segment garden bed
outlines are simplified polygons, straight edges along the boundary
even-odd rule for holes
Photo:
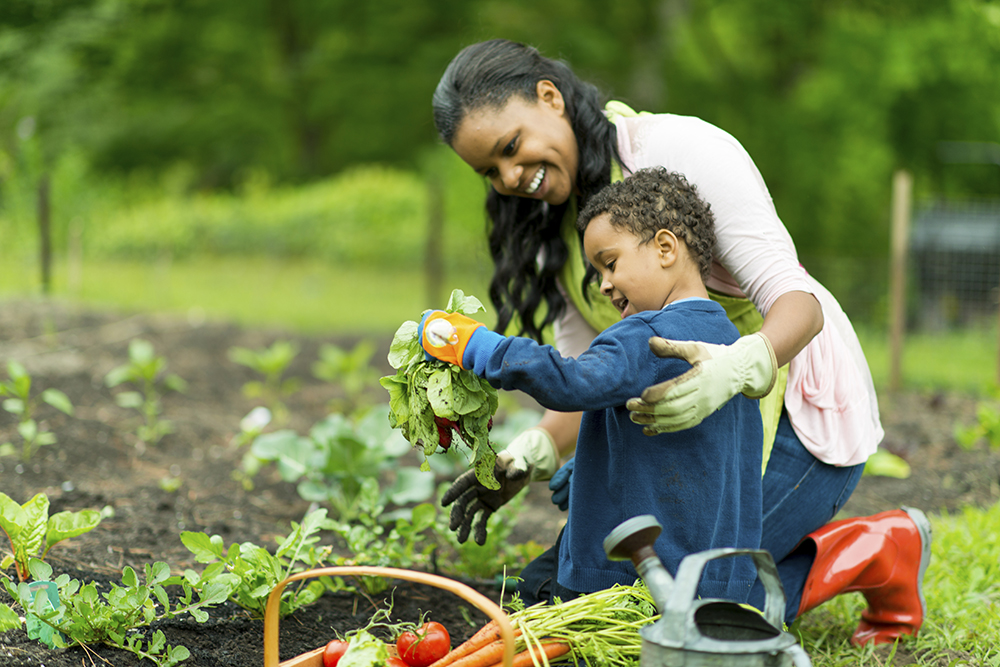
[[[202,569],[179,538],[182,530],[219,534],[226,544],[247,541],[274,549],[276,536],[287,534],[291,521],[301,521],[310,506],[268,466],[255,479],[252,491],[233,478],[244,451],[231,444],[241,419],[256,404],[241,393],[242,384],[255,378],[252,371],[229,360],[227,352],[233,345],[260,349],[279,339],[296,340],[302,349],[287,373],[302,379],[303,386],[290,403],[290,427],[304,433],[327,414],[327,404],[339,395],[340,388],[313,378],[310,368],[324,342],[351,348],[361,336],[305,337],[274,330],[252,330],[193,317],[187,318],[95,311],[56,302],[14,301],[0,303],[0,367],[10,358],[22,362],[34,379],[36,391],[54,387],[66,393],[76,408],[72,418],[45,406],[38,414],[59,441],[38,451],[27,464],[10,457],[0,459],[0,490],[22,504],[39,491],[49,495],[51,511],[110,508],[114,512],[94,530],[56,546],[46,559],[56,571],[83,580],[120,582],[122,567],[165,561],[173,570]],[[908,504],[933,512],[969,504],[988,506],[1000,499],[1000,454],[980,446],[968,452],[954,444],[953,426],[974,420],[976,400],[962,395],[906,393],[882,401],[887,448],[909,460],[914,472],[908,480],[865,477],[844,510],[846,514],[867,514]],[[176,428],[155,446],[136,445],[135,411],[117,406],[103,380],[110,370],[126,361],[129,341],[135,338],[148,339],[172,371],[188,381],[187,393],[167,393],[163,399],[164,414]],[[184,644],[192,653],[186,664],[196,667],[260,666],[263,661],[263,625],[230,602],[211,610],[208,622],[199,624],[189,619],[159,623],[170,644]],[[316,648],[334,635],[363,625],[373,612],[372,600],[342,592],[328,595],[281,621],[281,659]],[[399,584],[393,595],[393,607],[398,618],[415,621],[421,611],[450,627],[456,640],[471,634],[486,617],[449,593],[417,585]],[[0,635],[0,663],[12,666],[106,664],[129,667],[140,663],[132,654],[95,647],[92,655],[79,648],[51,651],[16,630]],[[551,544],[562,518],[540,483],[529,491],[511,539]],[[0,442],[17,440],[14,417],[0,410]],[[379,337],[375,362],[383,375],[393,371],[384,360],[392,332]],[[498,601],[499,591],[485,581],[474,584],[489,597]],[[166,479],[180,484],[175,491],[161,481]],[[382,401],[380,387],[373,387],[373,396]],[[0,587],[0,602],[11,603]]]

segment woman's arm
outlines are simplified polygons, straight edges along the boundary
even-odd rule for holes
[[[580,427],[582,412],[560,412],[547,409],[539,423],[539,427],[543,428],[550,434],[561,459],[570,455],[574,452]]]
[[[817,299],[810,293],[799,291],[792,291],[781,295],[775,300],[763,322],[760,332],[766,336],[771,344],[779,367],[785,365],[802,350],[823,327],[824,319],[821,307]]]

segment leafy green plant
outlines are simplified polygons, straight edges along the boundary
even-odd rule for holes
[[[317,547],[319,531],[332,529],[335,525],[327,516],[326,510],[321,508],[306,515],[301,524],[292,521],[292,532],[286,537],[280,538],[278,548],[273,555],[266,549],[249,542],[225,546],[220,536],[188,531],[181,533],[182,543],[194,554],[197,562],[209,564],[201,574],[189,569],[183,573],[183,580],[197,591],[212,590],[219,585],[228,586],[228,598],[258,618],[262,618],[272,589],[291,574],[322,565],[333,549],[329,547]],[[279,614],[284,617],[302,606],[314,602],[325,591],[325,584],[318,579],[287,587],[282,594]]]
[[[319,353],[320,357],[312,366],[314,377],[328,382],[340,384],[345,397],[333,399],[328,406],[331,412],[340,412],[351,413],[365,406],[365,391],[379,380],[379,373],[370,363],[377,346],[371,341],[366,339],[358,342],[352,350],[348,351],[335,345],[329,344],[321,346]]]
[[[263,376],[263,381],[256,380],[245,383],[242,388],[244,395],[252,399],[261,399],[273,414],[276,421],[282,423],[287,420],[288,410],[284,401],[296,393],[300,387],[300,380],[296,378],[283,378],[287,368],[298,354],[299,350],[298,345],[292,341],[277,340],[269,348],[253,349],[237,346],[230,348],[228,353],[231,361],[249,368]]]
[[[473,539],[459,544],[456,532],[449,528],[449,517],[447,512],[439,513],[433,524],[433,530],[438,546],[436,559],[439,567],[451,573],[475,579],[492,579],[506,575],[511,576],[517,574],[525,565],[543,552],[545,547],[532,540],[524,543],[513,543],[511,536],[524,501],[526,493],[522,492],[490,516],[487,522],[487,542],[481,547]]]
[[[141,633],[131,632],[137,628],[146,627],[157,621],[188,614],[198,622],[204,622],[209,617],[205,610],[223,602],[228,598],[231,581],[219,578],[200,590],[198,601],[194,600],[193,588],[180,577],[172,577],[167,563],[157,562],[144,565],[145,583],[141,583],[134,569],[127,566],[123,570],[121,586],[112,584],[109,592],[100,593],[95,583],[82,583],[64,574],[53,580],[58,592],[58,605],[53,605],[49,597],[37,595],[30,584],[23,582],[17,585],[4,579],[6,590],[24,612],[27,634],[52,648],[60,648],[76,644],[83,645],[103,644],[132,653],[161,667],[171,667],[191,657],[186,647],[168,645],[163,631],[157,630],[145,642]],[[12,609],[0,602],[0,631],[20,626],[20,620]],[[48,581],[52,575],[52,567],[33,558],[30,563],[32,577],[37,581]],[[181,585],[183,592],[176,604],[171,605],[165,589],[169,585]]]
[[[985,441],[991,449],[1000,448],[1000,407],[995,403],[981,402],[977,407],[976,422],[970,425],[956,424],[954,431],[956,441],[963,449],[970,450],[980,441]]]
[[[59,542],[85,533],[95,528],[103,518],[97,510],[65,511],[49,516],[49,498],[43,493],[39,493],[22,505],[0,491],[0,526],[6,534],[11,546],[11,554],[0,561],[0,569],[4,570],[15,564],[19,581],[25,581],[29,576],[29,561],[35,559],[43,561],[51,548]]]
[[[381,501],[400,505],[427,500],[434,492],[433,476],[414,467],[400,466],[398,458],[411,449],[409,444],[392,429],[387,419],[388,405],[375,407],[355,422],[340,414],[333,414],[313,426],[308,435],[302,436],[292,430],[286,429],[264,434],[255,439],[243,461],[243,467],[247,475],[252,477],[263,464],[274,461],[283,480],[297,484],[298,495],[307,500],[329,504],[339,519],[350,520],[358,516],[361,489],[365,480],[387,475],[392,477],[391,483],[380,491]]]
[[[135,433],[141,442],[153,444],[159,442],[163,436],[172,431],[172,425],[170,421],[160,418],[162,410],[161,399],[162,393],[169,391],[185,392],[187,388],[186,382],[177,375],[165,373],[167,363],[164,357],[156,355],[152,344],[142,339],[133,339],[128,346],[129,362],[114,368],[105,376],[105,383],[110,388],[114,388],[126,382],[136,385],[137,390],[120,392],[115,395],[115,402],[122,407],[137,409],[143,416],[144,420]]]
[[[453,429],[470,449],[478,480],[489,488],[500,488],[493,474],[496,455],[490,444],[488,435],[498,404],[497,391],[473,372],[435,360],[427,360],[418,337],[418,322],[406,321],[397,331],[391,344],[388,359],[391,366],[397,370],[395,375],[381,378],[380,382],[390,395],[390,425],[399,429],[408,441],[421,448],[425,457],[420,468],[429,470],[427,458],[438,451],[447,451],[453,443]],[[484,308],[478,298],[465,296],[461,290],[454,290],[445,310],[471,316]]]
[[[261,435],[272,419],[272,413],[267,407],[259,406],[252,409],[240,422],[240,432],[233,437],[232,444],[237,447],[241,447],[252,443],[257,437]]]
[[[56,436],[51,432],[42,430],[33,416],[40,400],[69,415],[73,415],[74,409],[66,394],[56,389],[46,389],[37,397],[31,397],[32,379],[22,364],[9,359],[7,366],[9,380],[0,382],[0,396],[11,396],[2,402],[2,407],[8,412],[17,416],[19,420],[17,430],[22,439],[22,459],[27,462],[39,446],[55,444]],[[12,443],[0,443],[0,456],[12,454],[16,451]]]
[[[409,517],[399,516],[390,524],[386,524],[385,506],[376,479],[368,478],[363,481],[357,500],[358,512],[354,521],[334,521],[330,528],[344,539],[351,555],[337,558],[334,563],[341,565],[389,566],[413,569],[419,569],[429,563],[435,545],[428,532],[436,524],[437,508],[431,503],[418,504],[408,513]],[[357,577],[364,592],[373,595],[386,590],[390,582],[385,577]]]

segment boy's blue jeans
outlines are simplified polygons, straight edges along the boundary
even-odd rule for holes
[[[787,416],[783,413],[779,422],[776,438],[763,480],[763,519],[761,548],[770,551],[776,563],[786,596],[786,622],[791,623],[795,618],[800,604],[802,591],[814,559],[814,554],[808,551],[792,553],[802,538],[830,521],[847,501],[860,479],[864,466],[838,467],[822,463],[806,450],[792,428]],[[579,595],[557,583],[558,554],[560,533],[555,545],[523,569],[517,589],[526,606],[558,596],[565,601]],[[751,590],[748,603],[762,609],[765,601],[763,585],[758,580]]]

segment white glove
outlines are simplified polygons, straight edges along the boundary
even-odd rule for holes
[[[554,442],[548,431],[541,427],[534,427],[523,432],[513,439],[507,448],[496,455],[498,460],[502,461],[508,470],[530,471],[529,481],[536,481],[549,480],[559,467],[559,455]]]
[[[739,338],[733,345],[718,345],[693,341],[677,341],[654,337],[649,340],[650,349],[660,358],[682,358],[692,364],[692,368],[678,377],[647,388],[640,398],[633,398],[626,403],[632,422],[645,425],[644,431],[647,435],[684,430],[695,426],[717,410],[738,393],[756,399],[767,395],[775,384],[778,368],[774,351],[767,337],[759,332]]]

